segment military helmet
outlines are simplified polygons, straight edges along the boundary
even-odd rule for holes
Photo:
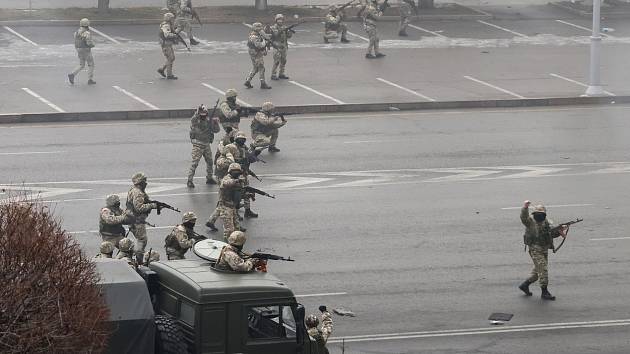
[[[142,182],[147,180],[146,175],[142,172],[136,172],[132,177],[132,181],[134,185],[136,185]]]
[[[186,223],[192,221],[196,221],[197,219],[197,217],[195,213],[190,211],[185,213],[184,213],[182,217],[182,223]]]
[[[231,163],[228,168],[228,173],[231,173],[233,171],[237,171],[242,172],[242,169],[240,164],[236,163]]]
[[[127,238],[124,238],[119,241],[119,248],[121,252],[129,252],[133,249],[134,245],[134,243],[131,239]]]
[[[231,88],[225,92],[225,97],[227,98],[236,97],[237,95],[237,91],[235,89]]]
[[[238,139],[247,139],[247,137],[245,133],[241,131],[238,131],[235,136],[234,138],[235,140]]]
[[[169,12],[165,13],[163,17],[164,21],[170,21],[174,19],[175,18],[174,14],[173,14]]]
[[[282,20],[284,20],[284,15],[282,14],[276,14],[275,19],[275,21]]]
[[[240,231],[233,231],[228,238],[228,243],[233,246],[243,246],[246,241],[246,236],[244,232]]]
[[[318,326],[319,322],[319,320],[316,315],[312,314],[311,314],[306,318],[305,323],[308,328],[313,328]]]
[[[255,31],[262,31],[264,27],[262,23],[258,22],[257,22],[253,24],[252,27]]]
[[[111,254],[114,250],[114,246],[111,242],[107,241],[105,241],[101,243],[100,248],[100,253],[105,254]]]
[[[84,18],[80,20],[80,26],[83,27],[88,27],[90,26],[90,22],[89,19],[85,18]]]
[[[160,260],[160,256],[158,252],[154,250],[150,250],[144,253],[143,262],[145,265],[150,262],[155,262]]]
[[[204,104],[201,104],[197,109],[197,114],[202,115],[208,115],[208,110]]]
[[[337,6],[334,4],[333,4],[328,7],[328,11],[333,12],[337,10]]]
[[[275,107],[272,102],[268,101],[268,102],[263,103],[261,107],[262,110],[265,111],[269,112],[273,110]]]
[[[120,203],[120,199],[118,195],[114,194],[113,194],[106,196],[106,206],[108,207],[112,207]]]
[[[532,215],[533,214],[539,213],[546,214],[546,208],[542,205],[536,205],[533,209]]]

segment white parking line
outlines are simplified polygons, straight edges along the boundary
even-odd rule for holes
[[[584,83],[580,82],[576,80],[571,79],[558,74],[550,73],[549,75],[553,77],[567,81],[583,87],[588,87],[588,85]],[[608,91],[602,91],[605,93],[610,96],[617,96],[613,93]]]
[[[156,106],[144,100],[130,92],[118,86],[112,86],[113,88],[126,95],[145,105],[150,108],[154,110],[158,110],[160,109]]]
[[[97,233],[100,231],[98,230],[85,230],[83,231],[72,231],[67,233],[72,234],[80,234],[93,233]],[[153,227],[149,226],[148,225],[147,230],[156,229],[166,229],[173,228],[177,225],[170,225],[166,226],[157,226]]]
[[[91,26],[90,25],[90,29],[97,34],[112,42],[112,43],[119,44],[121,43],[117,40],[102,32]]]
[[[382,82],[384,83],[400,89],[411,94],[422,98],[426,100],[434,102],[436,100],[432,98],[402,86],[381,78],[376,78],[377,80]]]
[[[25,92],[41,101],[58,112],[62,113],[66,112],[58,106],[54,104],[28,88],[22,88]]]
[[[58,154],[67,152],[65,151],[33,151],[31,152],[0,152],[0,156],[11,155],[27,155],[46,154]]]
[[[423,28],[412,24],[408,24],[408,26],[417,30],[425,32],[433,35],[439,37],[444,38],[448,38],[448,37],[439,33]]]
[[[557,19],[556,22],[562,23],[573,27],[587,31],[592,33],[592,28],[585,27],[562,20]],[[613,36],[603,33],[600,32],[600,35],[604,37],[611,37]]]
[[[21,39],[35,46],[39,46],[38,44],[27,38],[21,34],[11,28],[7,26],[3,26],[4,29],[10,32]]]
[[[477,22],[481,23],[494,28],[513,34],[520,37],[528,37],[528,36],[523,34],[497,25],[480,20],[477,20]]]
[[[613,238],[595,238],[589,240],[591,241],[602,241],[619,240],[630,240],[630,237],[617,237]]]
[[[204,86],[215,92],[219,93],[221,95],[225,95],[225,92],[209,84],[205,83],[200,83]],[[242,106],[244,106],[251,107],[252,105],[242,100],[237,98],[237,102]]]
[[[289,82],[295,85],[303,88],[318,95],[328,99],[338,104],[344,104],[346,103],[342,101],[332,97],[314,89],[295,81],[291,80]]]
[[[587,204],[569,204],[549,205],[544,205],[548,208],[568,207],[578,207],[591,206],[595,204],[591,204],[585,203]],[[523,208],[520,206],[518,207],[506,207],[500,209],[502,210],[515,210]]]
[[[347,293],[345,292],[334,292],[332,293],[320,293],[312,294],[294,295],[297,297],[302,297],[300,298],[309,297],[317,297],[332,296],[347,295]]]
[[[365,37],[359,35],[349,31],[347,31],[347,34],[361,39],[365,41],[365,42],[369,42],[369,39]]]
[[[465,76],[463,77],[467,79],[478,83],[489,87],[505,93],[521,99],[526,99],[526,97],[520,95],[508,90],[502,88],[491,84],[487,82],[480,80],[470,76]]]

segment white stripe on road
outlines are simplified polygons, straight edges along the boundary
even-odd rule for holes
[[[546,205],[544,206],[550,208],[567,207],[578,207],[591,206],[595,204],[584,203],[586,204],[566,204],[550,205]],[[523,207],[503,207],[505,208],[501,208],[501,210],[513,210],[520,209]]]
[[[225,92],[211,85],[206,83],[202,83],[202,85],[211,90],[220,94],[221,95],[225,95]],[[237,102],[241,105],[244,106],[251,107],[252,105],[242,100],[237,98]]]
[[[101,36],[115,44],[119,44],[121,43],[117,40],[102,32],[91,26],[90,25],[90,29],[97,34]]]
[[[474,335],[480,335],[519,332],[544,331],[566,329],[607,327],[630,326],[630,319],[622,320],[598,321],[574,322],[545,324],[531,325],[514,326],[499,328],[493,327],[464,329],[437,331],[409,332],[350,336],[329,340],[327,343],[360,342],[407,339],[428,338]]]
[[[27,155],[46,154],[58,154],[67,152],[65,151],[34,151],[32,152],[0,152],[0,156],[11,155]]]
[[[528,37],[528,36],[523,34],[497,25],[480,20],[477,20],[477,22],[481,23],[494,28],[513,34],[520,37]]]
[[[342,143],[347,144],[356,144],[371,143],[375,143],[392,142],[401,141],[399,140],[395,140],[391,139],[393,140],[368,140],[350,141],[345,141]]]
[[[520,95],[508,90],[502,88],[484,81],[475,78],[470,76],[465,76],[463,77],[467,79],[478,83],[489,87],[505,93],[521,99],[526,99],[526,97]]]
[[[347,293],[345,292],[335,292],[331,293],[323,293],[309,294],[299,295],[295,295],[295,297],[302,297],[300,298],[309,297],[317,297],[332,296],[347,295]]]
[[[254,27],[250,24],[243,22],[242,23],[243,25],[251,29]]]
[[[328,99],[336,103],[340,104],[344,104],[346,103],[342,101],[332,97],[314,89],[300,83],[296,81],[290,80],[289,82],[295,85],[303,88],[318,95]]]
[[[553,77],[567,81],[583,87],[588,87],[588,85],[584,83],[565,77],[564,76],[552,73],[548,74]],[[613,93],[608,91],[602,91],[605,93],[610,96],[617,96]]]
[[[85,230],[83,231],[72,231],[67,233],[70,234],[82,234],[93,233],[97,233],[100,231],[98,230]],[[160,226],[152,227],[147,225],[148,229],[146,230],[157,229],[166,229],[173,228],[177,225]]]
[[[7,26],[3,26],[4,29],[10,32],[21,39],[35,46],[39,46],[39,45],[21,34],[11,28]]]
[[[365,37],[359,35],[349,31],[347,31],[347,34],[361,39],[367,42],[369,42],[369,39]]]
[[[590,28],[582,26],[558,19],[556,22],[562,23],[573,27],[587,31],[592,33],[592,28]],[[602,37],[613,37],[609,35],[604,33],[599,32]]]
[[[14,65],[0,65],[0,68],[20,68],[24,67],[28,68],[39,67],[56,67],[59,65],[47,64],[18,64]]]
[[[55,110],[60,113],[65,113],[65,111],[58,106],[54,104],[28,88],[22,88],[25,92],[32,96],[36,98],[47,105]]]
[[[394,83],[384,79],[380,78],[375,78],[378,80],[384,83],[400,89],[411,94],[422,98],[426,100],[433,102],[437,100],[434,99],[412,90]]]
[[[448,37],[439,33],[423,28],[412,24],[408,24],[408,26],[417,30],[425,32],[433,35],[439,37],[444,38],[448,38]]]
[[[130,92],[118,86],[112,86],[113,88],[126,95],[141,103],[154,110],[158,110],[160,109],[156,106],[144,100]]]
[[[616,237],[612,238],[595,238],[589,240],[591,241],[603,241],[620,240],[630,240],[630,237]]]

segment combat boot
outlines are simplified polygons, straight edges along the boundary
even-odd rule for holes
[[[367,53],[365,56],[365,58],[370,59],[375,59],[376,57],[370,53]]]
[[[276,81],[274,80],[278,80],[278,77],[274,74],[272,75],[271,75],[270,79]]]
[[[250,81],[246,81],[244,84],[244,86],[248,89],[250,89],[254,87],[252,86]]]
[[[387,56],[384,54],[380,53],[376,53],[375,58],[381,58]]]
[[[189,180],[187,183],[187,187],[190,188],[195,188],[195,186],[192,180]]]
[[[93,85],[97,83],[93,80],[91,79],[89,79],[87,83],[89,85]]]
[[[163,68],[158,68],[157,71],[162,77],[166,78],[166,75]]]
[[[168,75],[166,78],[169,80],[176,80],[179,78],[176,76],[172,75]]]
[[[280,152],[280,149],[278,148],[274,145],[273,146],[269,146],[268,151],[271,152]]]
[[[262,89],[271,89],[272,87],[266,84],[266,82],[262,81],[260,87]]]
[[[210,227],[211,232],[215,232],[219,230],[218,229],[214,224],[209,221],[205,224],[209,229]]]
[[[525,293],[526,296],[531,296],[533,295],[529,289],[529,285],[532,283],[528,280],[527,280],[520,284],[518,288]]]
[[[340,42],[343,43],[350,43],[350,41],[346,38],[341,38]]]
[[[190,44],[193,45],[198,45],[200,42],[196,40],[192,37],[190,39]]]
[[[408,35],[405,31],[401,30],[402,31],[399,31],[398,35],[403,37],[407,37]]]
[[[254,212],[250,209],[246,209],[244,215],[247,218],[257,218],[258,216],[258,214]]]
[[[206,184],[211,185],[216,185],[217,183],[217,182],[213,177],[209,177],[209,179],[207,176],[206,180]]]
[[[74,80],[75,76],[74,74],[68,74],[68,79],[71,84],[74,84]]]
[[[547,286],[542,286],[541,289],[542,290],[541,297],[544,300],[549,300],[553,301],[556,300],[556,297],[554,296],[548,291]]]
[[[289,77],[283,74],[281,74],[277,77],[280,79],[289,79]]]

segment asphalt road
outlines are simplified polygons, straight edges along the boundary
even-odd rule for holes
[[[66,111],[75,112],[190,108],[212,99],[230,87],[238,88],[243,102],[257,106],[268,100],[280,105],[502,99],[516,98],[573,97],[583,94],[588,80],[590,25],[588,19],[567,17],[566,13],[552,7],[527,7],[507,13],[503,7],[498,19],[486,21],[414,21],[407,38],[398,37],[395,21],[379,23],[382,50],[388,57],[378,60],[365,60],[366,35],[358,21],[348,23],[352,43],[345,45],[339,43],[323,44],[321,37],[322,26],[317,23],[306,23],[300,26],[290,45],[287,72],[292,80],[270,81],[271,54],[266,57],[267,81],[273,86],[273,90],[260,90],[255,78],[256,89],[246,90],[242,84],[251,66],[245,43],[249,29],[243,24],[209,24],[194,30],[203,43],[188,52],[182,46],[176,51],[175,71],[179,81],[162,80],[155,70],[164,62],[156,37],[157,25],[97,26],[95,56],[97,85],[88,87],[86,73],[80,73],[73,87],[67,81],[67,75],[77,64],[72,35],[75,26],[22,26],[0,27],[0,89],[4,98],[0,103],[0,114]],[[601,26],[615,30],[604,34],[602,58],[602,81],[609,95],[630,94],[627,60],[630,46],[630,22],[620,19],[605,19]]]
[[[277,200],[259,198],[253,205],[261,218],[245,221],[249,238],[246,249],[262,249],[297,259],[295,263],[274,262],[269,269],[291,287],[310,312],[322,304],[355,312],[356,318],[335,316],[335,330],[330,346],[335,353],[371,353],[626,353],[630,349],[628,287],[629,218],[630,124],[627,118],[630,106],[378,113],[347,115],[292,116],[279,135],[280,154],[262,154],[267,163],[253,166],[264,182],[253,185],[277,195]],[[149,195],[185,210],[195,210],[202,222],[215,206],[217,187],[203,185],[202,164],[194,191],[184,185],[190,150],[187,119],[163,121],[0,126],[0,180],[4,188],[40,193],[89,254],[98,252],[97,215],[107,193],[127,194],[132,173],[142,169],[149,177]],[[564,222],[581,216],[585,221],[573,227],[561,251],[550,256],[550,289],[559,300],[542,303],[536,286],[532,298],[523,297],[516,287],[532,268],[523,250],[519,208],[525,198],[548,205],[550,218]],[[149,230],[149,246],[163,252],[163,239],[181,215],[165,210],[160,217],[152,213],[148,220],[159,227]],[[513,313],[514,319],[502,326],[492,326],[487,319],[492,312]],[[201,222],[196,231],[208,232]]]

